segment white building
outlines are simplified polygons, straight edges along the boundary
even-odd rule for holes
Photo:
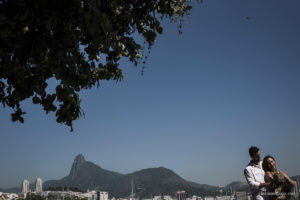
[[[195,195],[193,195],[192,198],[192,200],[202,200],[202,197],[199,197]]]
[[[35,192],[42,192],[42,179],[41,178],[37,178],[35,182]]]
[[[215,198],[213,197],[204,197],[204,200],[215,200]]]
[[[161,196],[155,196],[154,195],[153,200],[162,200]]]
[[[165,200],[172,200],[172,197],[169,195],[164,195],[163,198]]]
[[[97,199],[97,192],[95,191],[89,191],[85,193],[69,191],[44,191],[38,194],[44,198],[50,200],[57,200],[67,198],[72,199],[76,197],[80,199],[95,200]]]
[[[26,193],[29,192],[29,181],[25,179],[25,181],[24,179],[21,186],[22,190],[22,193]]]
[[[230,196],[218,196],[217,195],[216,200],[230,200],[233,198]]]
[[[98,191],[97,194],[97,200],[108,200],[108,192]]]
[[[18,195],[14,193],[4,193],[0,192],[0,200],[11,200],[18,199]]]

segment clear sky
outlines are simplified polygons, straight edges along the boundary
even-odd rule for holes
[[[163,166],[171,169],[187,180],[215,185],[224,185],[232,181],[244,180],[243,169],[249,161],[248,147],[255,144],[261,148],[262,155],[271,154],[277,159],[278,168],[284,171],[291,176],[300,174],[300,54],[300,0],[281,1],[277,0],[207,0],[202,4],[195,4],[189,23],[184,26],[183,35],[178,35],[176,26],[171,24],[165,25],[164,34],[159,36],[152,50],[143,76],[140,75],[141,69],[124,62],[122,66],[126,78],[122,83],[103,82],[100,88],[82,92],[81,98],[86,117],[75,122],[73,134],[69,132],[69,128],[56,122],[53,114],[46,115],[39,105],[31,105],[30,101],[24,102],[23,107],[27,113],[24,124],[10,122],[11,109],[0,109],[0,188],[19,186],[24,177],[32,182],[39,176],[44,180],[58,179],[68,174],[75,156],[82,152],[85,158],[107,169],[123,173],[128,173],[145,168]],[[250,15],[250,20],[245,19]]]

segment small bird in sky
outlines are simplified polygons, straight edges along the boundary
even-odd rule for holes
[[[246,16],[246,19],[249,20],[250,20],[250,16]]]

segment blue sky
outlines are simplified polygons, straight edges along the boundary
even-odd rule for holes
[[[141,69],[127,62],[122,62],[125,78],[123,82],[102,82],[101,87],[81,92],[82,107],[87,115],[74,123],[74,132],[70,133],[69,128],[57,123],[53,114],[45,115],[40,106],[32,105],[30,101],[24,102],[23,107],[27,113],[24,124],[10,122],[10,109],[1,108],[0,115],[1,123],[0,136],[0,188],[19,186],[24,177],[32,182],[39,176],[44,180],[58,179],[68,174],[74,158],[78,153],[83,153],[86,159],[92,161],[104,168],[124,173],[128,173],[145,168],[163,166],[171,169],[187,180],[215,185],[224,185],[232,181],[244,180],[242,170],[249,161],[248,146],[255,145],[261,147],[262,155],[271,154],[276,158],[278,167],[291,176],[300,174],[300,133],[300,37],[300,1],[296,0],[283,1],[275,0],[208,0],[201,4],[195,4],[188,24],[184,25],[183,35],[178,35],[176,25],[166,23],[163,35],[158,37],[147,62],[144,76],[140,75]],[[246,16],[250,16],[250,20],[246,20]]]

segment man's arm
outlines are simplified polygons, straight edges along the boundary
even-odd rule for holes
[[[261,188],[268,187],[270,184],[270,182],[266,182],[264,183],[260,183],[259,188]]]
[[[244,171],[244,174],[247,181],[250,187],[255,189],[259,189],[265,187],[266,187],[270,184],[269,182],[265,183],[261,183],[256,181],[255,180],[252,173],[249,171],[250,170],[246,168]]]

